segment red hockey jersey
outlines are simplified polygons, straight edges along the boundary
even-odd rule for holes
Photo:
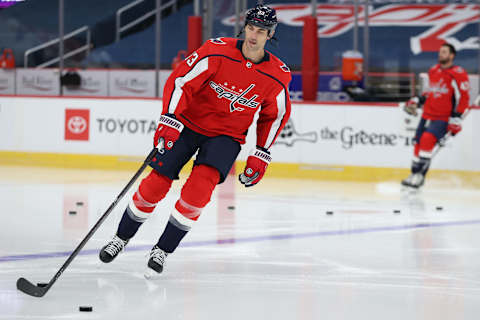
[[[438,63],[429,70],[429,85],[428,89],[424,94],[426,98],[424,106],[423,117],[432,120],[442,120],[447,121],[453,112],[462,114],[469,105],[469,83],[468,76],[464,69],[458,66],[453,66],[443,70]]]
[[[243,40],[228,38],[218,38],[209,40],[189,56],[175,69],[166,82],[163,97],[163,113],[173,113],[184,125],[197,132],[209,136],[228,135],[243,144],[248,130],[253,121],[255,113],[259,110],[259,117],[257,121],[257,146],[269,149],[286,123],[290,115],[291,106],[288,89],[291,76],[289,68],[280,60],[272,54],[266,51],[264,57],[260,63],[254,63],[244,57],[241,51]]]

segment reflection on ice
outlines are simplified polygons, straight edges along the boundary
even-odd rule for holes
[[[143,273],[151,245],[155,243],[178,196],[180,183],[175,184],[172,191],[156,210],[154,217],[143,226],[126,251],[109,265],[98,261],[98,250],[113,234],[126,204],[124,199],[44,298],[35,298],[24,295],[15,289],[16,278],[23,276],[34,282],[47,282],[109,205],[129,176],[130,172],[97,172],[87,175],[85,171],[23,168],[0,168],[0,197],[3,215],[0,241],[0,319],[159,319],[381,319],[476,319],[480,300],[480,254],[478,246],[480,242],[479,192],[477,187],[454,180],[455,190],[443,181],[428,181],[428,188],[416,193],[404,193],[397,182],[364,183],[266,179],[254,189],[243,189],[232,180],[221,186],[195,226],[175,253],[169,256],[164,273],[159,281],[145,281]],[[93,306],[93,312],[79,313],[79,305]],[[15,174],[15,170],[32,170],[30,175]]]

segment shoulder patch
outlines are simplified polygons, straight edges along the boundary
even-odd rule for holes
[[[460,89],[464,91],[468,91],[470,89],[470,85],[468,81],[464,81],[460,83]]]
[[[287,73],[290,73],[290,70],[288,66],[284,63],[282,63],[284,64],[280,66],[281,70]]]
[[[459,66],[457,66],[452,70],[455,72],[459,73],[463,73],[465,72],[463,68]]]
[[[226,42],[222,40],[223,39],[219,37],[217,38],[213,38],[208,41],[210,42],[217,45],[224,45],[228,44]]]

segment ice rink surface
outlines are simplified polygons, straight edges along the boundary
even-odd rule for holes
[[[174,203],[178,197],[182,181],[175,183],[171,191],[121,255],[112,264],[102,264],[98,258],[98,251],[114,233],[128,198],[122,201],[47,294],[41,298],[30,297],[16,289],[16,280],[22,276],[33,282],[48,282],[133,175],[133,171],[94,171],[0,166],[1,225],[0,230],[0,319],[259,319],[369,319],[478,319],[480,306],[480,186],[452,178],[427,180],[424,190],[416,194],[403,192],[397,181],[374,183],[266,179],[253,188],[244,189],[233,177],[218,188],[199,220],[174,254],[168,256],[162,279],[148,282],[143,276],[147,254],[162,232]],[[79,306],[93,306],[93,312],[79,312]]]

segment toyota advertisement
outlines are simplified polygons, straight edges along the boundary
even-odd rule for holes
[[[76,140],[89,141],[89,135],[90,109],[65,109],[65,140]]]

